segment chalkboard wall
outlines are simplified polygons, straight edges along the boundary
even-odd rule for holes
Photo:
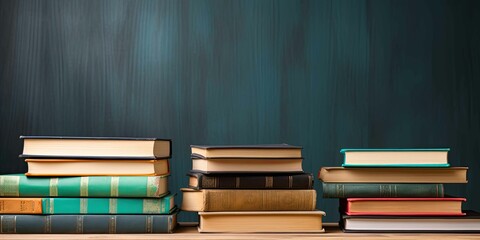
[[[68,0],[18,1],[0,0],[0,159],[1,173],[26,172],[26,164],[16,157],[23,151],[19,135],[50,135],[160,137],[173,139],[173,154],[170,187],[173,192],[187,185],[186,173],[191,167],[189,144],[238,144],[287,143],[304,146],[304,170],[316,174],[321,166],[339,166],[341,162],[340,148],[452,147],[449,158],[453,166],[469,166],[469,184],[448,186],[447,193],[468,198],[465,209],[478,209],[480,170],[480,1],[439,0],[371,1],[222,0],[214,1],[199,0],[183,1]],[[326,221],[337,221],[337,200],[319,198],[317,207],[327,212]],[[194,214],[182,213],[180,221],[192,221],[196,219]],[[315,187],[321,197],[321,183],[316,180]]]

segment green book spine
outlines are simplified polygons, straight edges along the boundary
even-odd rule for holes
[[[172,233],[177,223],[177,215],[178,211],[174,211],[169,215],[0,215],[0,234],[41,234],[45,233],[50,234],[131,234],[136,233],[140,234],[145,233]]]
[[[103,176],[81,177],[27,177],[23,174],[11,174],[7,175],[0,175],[0,196],[11,197],[142,197],[160,197],[167,194],[168,176]]]
[[[399,198],[404,197],[426,197],[439,198],[444,197],[444,189],[443,184],[374,184],[376,183],[368,184],[353,184],[348,183],[344,184],[340,183],[323,183],[323,198],[391,198],[395,197]]]
[[[42,213],[45,214],[169,214],[174,207],[174,195],[169,195],[162,198],[84,198],[42,198]]]

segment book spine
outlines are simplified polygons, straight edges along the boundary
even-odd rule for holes
[[[0,214],[42,214],[42,199],[40,198],[0,198]]]
[[[204,211],[285,211],[311,211],[315,209],[316,203],[316,190],[203,190],[205,195],[204,202]]]
[[[120,177],[116,176],[86,177],[33,178],[22,175],[0,175],[0,196],[13,197],[70,197],[160,197],[165,193],[160,191],[160,186],[166,185],[167,181],[166,177],[154,176],[150,177],[146,176],[131,176]]]
[[[0,233],[5,234],[11,234],[15,233],[26,234],[73,234],[77,233],[90,234],[147,233],[171,233],[176,225],[177,221],[176,213],[169,215],[0,215]]]
[[[200,175],[198,176],[199,184],[199,189],[313,189],[313,175],[309,174],[301,174],[299,175],[281,175],[265,176],[257,175],[235,176],[230,176],[226,175],[218,176]]]
[[[323,197],[326,198],[389,198],[399,197],[397,198],[413,197],[417,198],[424,197],[440,198],[444,197],[444,189],[443,184],[374,184],[376,183],[368,184],[355,184],[327,183],[323,183]]]
[[[173,200],[173,194],[162,198],[85,198],[42,198],[42,204],[43,214],[169,214]]]

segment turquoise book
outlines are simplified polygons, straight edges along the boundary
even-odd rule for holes
[[[174,195],[171,194],[161,198],[0,198],[0,214],[170,214],[175,208],[174,199]]]
[[[344,156],[344,161],[342,165],[344,167],[421,167],[426,167],[430,168],[435,167],[449,167],[448,156],[449,148],[418,148],[400,149],[402,148],[394,149],[369,149],[341,149],[340,151]]]
[[[164,196],[168,194],[168,175],[160,176],[100,176],[78,177],[28,177],[23,174],[8,174],[6,175],[0,175],[0,196],[7,197],[105,197],[121,197],[156,198]]]

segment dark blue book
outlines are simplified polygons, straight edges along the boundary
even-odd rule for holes
[[[177,223],[178,210],[168,215],[0,215],[0,233],[5,234],[11,234],[15,233],[24,234],[41,234],[45,233],[50,234],[107,234],[162,233],[172,233]]]

